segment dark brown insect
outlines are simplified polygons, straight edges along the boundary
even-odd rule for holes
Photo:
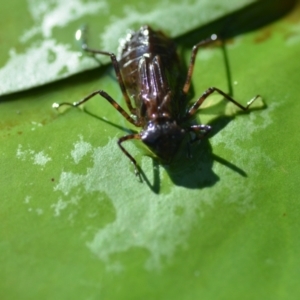
[[[241,105],[224,92],[214,87],[208,88],[191,107],[187,107],[187,94],[190,88],[193,70],[198,49],[202,46],[216,40],[216,34],[197,44],[193,47],[185,82],[181,81],[182,71],[174,42],[159,31],[154,31],[148,26],[143,26],[139,30],[128,35],[121,49],[118,60],[114,53],[91,49],[83,41],[82,48],[87,52],[109,56],[113,65],[121,90],[130,114],[123,109],[112,97],[102,90],[95,91],[77,103],[66,103],[54,104],[55,109],[65,104],[76,107],[98,94],[108,101],[132,124],[143,129],[140,133],[123,136],[118,141],[119,147],[135,166],[135,173],[139,174],[136,161],[121,144],[125,141],[132,139],[140,140],[150,148],[158,157],[167,162],[171,161],[186,135],[193,132],[195,136],[192,142],[203,138],[212,128],[207,125],[191,125],[187,123],[193,116],[206,98],[215,91],[222,95],[227,100],[233,103],[243,110],[247,110],[258,96],[250,100],[246,106]]]

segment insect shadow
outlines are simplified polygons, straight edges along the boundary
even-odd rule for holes
[[[202,140],[196,144],[189,147],[187,143],[188,150],[185,146],[181,148],[175,160],[169,165],[160,164],[165,170],[172,181],[176,185],[191,189],[201,189],[213,186],[215,184],[221,179],[213,170],[213,164],[216,162],[221,164],[243,177],[247,177],[247,172],[238,166],[222,157],[220,157],[212,152],[213,150],[208,138],[209,138],[221,131],[235,118],[233,117],[220,117],[209,124],[215,127],[214,128],[213,132],[211,132],[207,139]],[[155,188],[155,192],[159,193],[159,178],[156,178],[156,181],[152,187],[149,184],[149,180],[146,181],[151,189]]]
[[[247,177],[247,172],[237,166],[233,163],[228,161],[224,158],[214,154],[209,139],[221,131],[233,120],[235,116],[221,116],[210,122],[212,130],[207,138],[203,139],[199,142],[194,144],[184,143],[174,160],[171,164],[164,164],[148,152],[149,158],[152,159],[152,170],[146,174],[143,169],[139,167],[139,171],[143,182],[146,183],[152,192],[159,194],[161,185],[160,168],[164,168],[172,182],[176,185],[191,189],[200,189],[210,187],[217,183],[221,178],[213,172],[213,164],[216,162],[221,164],[243,177]],[[84,109],[85,113],[120,130],[127,134],[136,132],[108,120],[107,120],[85,108]]]

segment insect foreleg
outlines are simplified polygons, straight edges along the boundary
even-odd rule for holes
[[[204,138],[211,130],[211,126],[207,125],[193,125],[186,129],[190,132],[192,132],[196,134],[195,138],[190,140],[190,143],[193,143]]]
[[[141,139],[141,138],[140,134],[132,134],[121,137],[118,141],[118,144],[121,149],[123,152],[130,160],[134,165],[135,170],[135,174],[138,176],[140,176],[140,172],[139,172],[137,163],[135,159],[132,156],[122,145],[123,142],[132,139]]]

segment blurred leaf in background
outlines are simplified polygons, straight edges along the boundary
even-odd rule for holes
[[[0,63],[0,94],[6,94],[30,88],[64,78],[76,73],[99,66],[99,62],[90,59],[86,56],[82,56],[79,46],[75,43],[74,34],[77,29],[83,25],[88,25],[92,32],[90,42],[99,48],[109,51],[116,51],[119,40],[130,29],[136,29],[141,25],[149,23],[155,27],[163,30],[173,37],[180,35],[199,27],[210,23],[225,15],[233,13],[242,8],[259,6],[258,2],[251,0],[243,0],[227,2],[217,1],[195,1],[189,0],[172,2],[164,1],[139,2],[132,0],[125,3],[113,0],[109,1],[82,0],[62,1],[29,0],[25,1],[12,0],[2,4],[0,15],[0,24],[2,29],[0,33],[1,48]],[[277,13],[279,0],[274,2],[267,12],[272,16]],[[281,5],[284,10],[291,5],[288,0],[285,5]],[[101,62],[108,62],[107,57],[99,57]]]

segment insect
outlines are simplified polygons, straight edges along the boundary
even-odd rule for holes
[[[189,91],[196,57],[199,48],[216,40],[218,36],[214,35],[200,42],[193,47],[185,81],[182,80],[182,70],[174,41],[167,37],[160,31],[155,31],[149,26],[142,26],[138,31],[130,33],[122,44],[118,59],[114,53],[88,48],[86,41],[82,43],[83,50],[87,52],[109,56],[111,60],[118,82],[129,112],[124,109],[108,94],[102,90],[94,91],[79,102],[71,103],[65,102],[52,105],[56,108],[65,105],[76,107],[84,103],[93,97],[99,95],[106,100],[129,122],[137,127],[142,128],[140,132],[127,135],[119,138],[118,144],[121,149],[134,165],[136,175],[139,175],[137,162],[129,152],[123,147],[123,142],[134,139],[143,141],[157,157],[166,162],[170,162],[187,135],[194,136],[191,142],[203,139],[212,128],[208,125],[192,125],[188,123],[206,98],[215,91],[246,112],[252,103],[259,97],[258,95],[253,98],[244,106],[237,102],[233,98],[216,87],[209,87],[192,106],[188,106],[187,95]]]

